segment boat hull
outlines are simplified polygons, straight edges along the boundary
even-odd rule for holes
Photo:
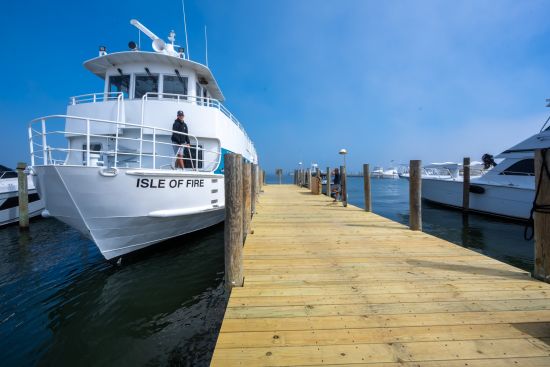
[[[470,210],[486,214],[524,220],[529,218],[531,208],[535,193],[533,189],[518,187],[493,185],[473,180],[470,185],[476,187],[476,192],[470,192]],[[422,198],[432,202],[462,209],[463,182],[456,180],[449,180],[422,178]]]
[[[96,167],[68,166],[34,166],[36,185],[44,200],[49,214],[75,228],[87,237],[94,241],[105,259],[112,259],[149,246],[165,240],[212,226],[224,220],[224,182],[223,175],[195,172],[164,170],[119,169],[115,171]]]

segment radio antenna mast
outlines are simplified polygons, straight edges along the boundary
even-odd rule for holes
[[[188,43],[188,37],[186,23],[186,18],[185,9],[184,0],[182,0],[182,6],[184,22],[184,29],[185,37],[187,58],[188,60],[190,59],[190,55]]]
[[[204,29],[205,31],[205,47],[206,61],[206,65],[208,68],[208,46],[207,33],[207,29],[206,24]]]

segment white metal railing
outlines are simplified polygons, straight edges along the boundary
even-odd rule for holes
[[[151,99],[160,100],[158,99],[167,100],[171,100],[178,103],[182,102],[193,103],[200,105],[217,109],[227,116],[244,134],[249,144],[253,146],[252,142],[241,123],[238,120],[219,100],[211,98],[191,95],[186,95],[170,93],[148,92],[142,96],[142,108],[141,106],[142,123],[145,110],[145,102]]]
[[[191,169],[195,171],[213,171],[219,164],[221,157],[221,151],[201,148],[196,136],[158,127],[107,120],[65,115],[52,115],[33,120],[29,123],[28,134],[32,165],[36,164],[37,158],[42,160],[42,165],[66,165],[120,167],[122,163],[126,163],[124,167],[147,168],[154,168],[171,166],[173,161],[178,158],[176,154],[166,153],[180,146],[168,140],[174,133],[191,138],[195,145],[183,146],[184,152],[183,160],[191,164]],[[69,144],[66,148],[60,146],[62,142],[56,141],[52,146],[51,141],[58,137],[65,141],[68,135],[72,138],[83,137],[85,141],[84,149],[76,149]],[[84,126],[73,126],[73,129],[48,129],[48,125],[61,122],[65,124],[70,120],[73,125],[80,123]],[[139,138],[128,137],[120,134],[121,129],[140,129]],[[109,133],[92,133],[92,129],[113,127]],[[137,152],[125,147],[121,143],[134,143],[139,146]],[[151,144],[151,152],[144,152],[144,144]],[[147,165],[144,161],[144,157],[151,158]],[[100,149],[92,149],[92,145],[100,145]],[[55,154],[65,156],[60,159],[54,157]],[[77,154],[85,154],[85,158],[80,159]],[[206,160],[206,155],[214,157]],[[163,136],[167,141],[161,141]],[[152,136],[144,139],[144,136]],[[138,159],[135,163],[132,159]]]
[[[112,101],[117,101],[117,121],[122,121],[122,112],[124,97],[124,92],[102,92],[100,93],[93,93],[75,96],[69,98],[69,105],[74,105],[90,103],[96,103]]]

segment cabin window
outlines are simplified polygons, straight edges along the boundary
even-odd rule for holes
[[[123,93],[125,99],[129,98],[130,75],[117,75],[109,77],[109,86],[108,91],[112,93]],[[116,99],[117,96],[113,95],[109,95],[109,99]]]
[[[135,80],[135,87],[134,98],[141,98],[147,93],[158,93],[159,79],[158,75],[136,75]],[[153,97],[157,97],[157,95],[153,95]]]
[[[186,96],[188,93],[188,78],[179,76],[165,75],[163,81],[164,85],[163,86],[163,93],[177,94]],[[163,95],[164,98],[178,98],[175,96],[169,96]],[[188,98],[184,97],[186,99]]]
[[[516,162],[499,174],[503,175],[511,175],[530,176],[534,176],[534,159],[527,159]]]

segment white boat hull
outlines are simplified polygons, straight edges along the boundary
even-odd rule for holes
[[[18,183],[17,178],[9,178],[7,179],[3,179],[0,183],[0,226],[1,226],[19,221],[18,188]],[[31,180],[28,180],[28,192],[29,198],[28,209],[29,217],[39,216],[44,209],[44,202],[37,196],[37,192]]]
[[[100,167],[58,166],[35,166],[37,186],[46,204],[49,214],[75,228],[95,242],[105,259],[112,259],[149,246],[156,243],[217,224],[224,220],[224,175],[189,171],[118,169],[115,176],[104,175],[106,171]]]
[[[483,189],[484,193],[478,193],[470,192],[470,210],[482,213],[526,220],[529,216],[535,194],[534,189],[518,187],[494,185],[489,184],[472,180],[471,185],[479,186]],[[463,182],[459,180],[449,180],[422,178],[422,198],[436,203],[458,208],[462,208],[462,198]]]

